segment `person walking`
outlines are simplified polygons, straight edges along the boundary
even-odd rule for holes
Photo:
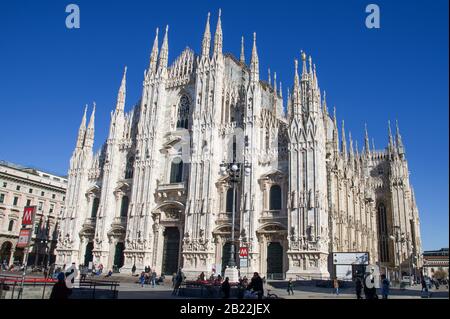
[[[250,283],[247,288],[247,290],[253,289],[257,294],[258,295],[258,299],[262,299],[264,293],[263,282],[262,278],[259,276],[258,272],[254,272],[254,275]]]
[[[151,274],[151,283],[153,289],[155,287],[156,279],[157,275],[155,271],[154,270]]]
[[[294,293],[293,289],[294,285],[291,278],[290,278],[288,282],[287,291],[289,296],[292,292],[292,295],[294,295]]]
[[[173,295],[178,295],[179,291],[179,289],[183,280],[183,275],[181,271],[181,269],[180,267],[176,275],[174,288],[172,294]]]
[[[139,279],[139,284],[140,282],[141,287],[144,287],[145,281],[145,274],[146,273],[142,272]]]
[[[65,274],[62,272],[60,272],[57,277],[57,283],[55,283],[52,289],[52,291],[50,295],[50,299],[68,299],[72,292],[72,290],[67,287],[65,280]]]
[[[339,293],[339,283],[337,277],[335,277],[333,281],[334,295],[335,293],[338,297]]]
[[[363,286],[362,281],[360,277],[357,277],[355,282],[355,286],[357,299],[363,299],[361,295]]]
[[[230,297],[230,291],[231,287],[229,282],[229,278],[227,276],[221,286],[221,289],[223,293],[223,298],[225,299],[229,299]]]
[[[136,266],[137,265],[133,264],[132,269],[132,276],[134,276],[136,271]]]
[[[385,274],[382,274],[381,277],[382,281],[381,285],[382,284],[381,290],[382,294],[382,298],[384,299],[388,299],[390,283]]]

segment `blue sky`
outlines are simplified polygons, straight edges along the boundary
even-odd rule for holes
[[[290,1],[286,0],[270,1],[154,1],[30,1],[16,0],[2,3],[0,13],[0,123],[2,130],[0,138],[0,159],[37,167],[66,175],[85,103],[97,102],[95,148],[99,147],[107,137],[110,113],[114,106],[124,66],[128,65],[127,110],[140,98],[144,70],[147,66],[155,29],[169,24],[169,61],[173,60],[187,46],[199,52],[207,12],[211,10],[212,28],[215,29],[218,8],[222,8],[222,21],[224,37],[224,50],[239,56],[241,35],[246,38],[246,57],[250,57],[252,32],[257,32],[261,77],[266,79],[268,67],[275,71],[285,90],[293,84],[293,59],[299,57],[301,49],[311,54],[316,65],[321,89],[326,90],[329,107],[336,105],[338,120],[345,119],[345,126],[362,147],[365,121],[378,149],[387,145],[387,121],[398,119],[420,212],[424,250],[448,247],[449,186],[448,157],[448,52],[448,0],[418,1]],[[81,13],[81,28],[69,30],[65,26],[65,7],[70,3],[78,3]],[[370,3],[377,3],[381,10],[381,29],[365,28],[365,7]]]

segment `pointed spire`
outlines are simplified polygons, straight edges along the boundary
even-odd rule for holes
[[[294,93],[298,91],[299,91],[299,83],[298,66],[298,61],[299,60],[295,59],[294,64],[295,68],[294,79]]]
[[[293,114],[300,114],[301,112],[300,88],[299,82],[298,67],[298,61],[296,58],[294,61],[294,85],[292,94],[293,96],[293,101],[292,105],[293,109]]]
[[[365,151],[366,153],[370,153],[369,137],[368,134],[367,124],[365,122]]]
[[[279,92],[280,98],[283,98],[282,89],[282,83],[280,80],[279,87]]]
[[[149,69],[151,73],[156,73],[157,67],[158,49],[158,38],[159,28],[156,28],[156,31],[153,46],[150,58],[150,64]]]
[[[126,95],[126,82],[127,66],[125,66],[123,75],[117,98],[116,111],[122,111],[124,110]]]
[[[336,109],[335,105],[333,108],[333,121],[334,127],[333,134],[334,148],[336,157],[339,151],[339,139],[337,122]]]
[[[93,108],[87,129],[86,133],[85,146],[92,148],[93,147],[94,139],[94,134],[95,130],[94,126],[95,118],[96,104],[97,103],[93,102]]]
[[[78,148],[82,148],[84,144],[85,135],[86,131],[86,122],[87,110],[88,106],[86,104],[85,108],[81,123],[79,129],[78,134],[76,147]]]
[[[241,39],[241,45],[240,62],[243,64],[245,64],[245,58],[244,41],[244,36],[242,36]]]
[[[388,120],[388,136],[389,140],[388,145],[389,150],[392,151],[394,147],[393,139],[392,136],[390,120]]]
[[[325,115],[328,115],[328,112],[326,98],[326,91],[324,91],[323,98],[323,111]]]
[[[214,55],[217,55],[215,56],[222,54],[223,41],[223,37],[221,23],[221,9],[219,9],[219,13],[218,18],[215,35],[214,42]]]
[[[396,119],[396,142],[399,153],[403,153],[404,152],[404,148],[398,124],[398,122]]]
[[[374,153],[376,150],[374,140],[374,138],[372,138],[372,149]]]
[[[349,137],[350,149],[349,153],[350,151],[350,158],[353,158],[354,156],[353,142],[351,132],[349,132]]]
[[[268,83],[270,87],[271,85],[271,71],[269,67],[268,69]]]
[[[259,81],[259,60],[257,51],[256,40],[256,32],[254,32],[253,35],[253,44],[251,62],[251,79],[254,83],[255,82]]]
[[[277,76],[275,71],[274,74],[274,85],[273,83],[274,90],[274,94],[276,97],[277,93]]]
[[[306,59],[306,55],[304,51],[301,51],[302,67],[302,80],[305,79],[306,79],[307,75]]]
[[[344,120],[342,120],[342,124],[341,128],[342,134],[342,138],[341,151],[344,158],[345,160],[347,157],[347,152],[346,137],[345,133]]]
[[[167,24],[165,31],[165,33],[161,50],[159,58],[159,70],[166,69],[168,65],[168,35],[169,27]]]
[[[210,12],[208,12],[206,25],[202,42],[202,57],[209,57],[210,51],[211,34],[210,29]]]
[[[87,130],[90,131],[88,130],[93,130],[94,128],[95,114],[96,108],[96,104],[97,103],[93,102],[93,111],[92,111],[90,119]]]
[[[313,74],[313,67],[312,58],[310,54],[309,57],[309,73],[312,74]]]

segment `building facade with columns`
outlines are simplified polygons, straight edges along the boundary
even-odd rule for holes
[[[64,207],[67,179],[50,173],[0,160],[0,262],[10,265],[14,263],[22,264],[24,260],[24,248],[16,248],[19,235],[23,214],[25,206],[36,206],[36,212],[35,223],[29,251],[28,265],[42,266],[55,261],[55,250],[57,242],[57,234],[59,218]]]
[[[70,164],[66,202],[58,242],[58,264],[100,262],[107,270],[116,267],[127,273],[135,264],[139,271],[148,265],[160,273],[171,274],[181,267],[188,277],[196,277],[200,272],[223,271],[229,261],[233,228],[235,248],[248,247],[248,257],[240,273],[257,271],[268,277],[291,277],[328,278],[333,275],[331,253],[336,252],[368,252],[372,263],[393,269],[421,254],[419,214],[409,180],[408,164],[399,130],[393,135],[389,124],[387,148],[379,151],[370,146],[367,128],[362,151],[345,130],[343,121],[339,133],[336,111],[329,113],[325,96],[320,90],[315,64],[303,51],[294,64],[293,84],[284,96],[275,74],[265,81],[260,78],[259,60],[255,33],[249,63],[245,57],[244,38],[239,59],[224,51],[220,12],[213,37],[211,33],[209,13],[199,55],[187,48],[169,65],[168,26],[160,48],[157,29],[149,64],[144,73],[142,99],[125,113],[126,68],[119,89],[116,107],[112,112],[108,139],[102,148],[93,153],[95,106],[88,124],[85,111]],[[236,162],[240,177],[233,183],[225,165]]]

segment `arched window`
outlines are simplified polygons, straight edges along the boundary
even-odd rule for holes
[[[229,188],[227,191],[226,196],[226,211],[227,213],[231,213],[233,209],[233,188]]]
[[[178,157],[174,159],[171,164],[170,183],[178,183],[182,182],[183,172],[183,161],[179,158]]]
[[[382,203],[378,205],[378,229],[380,241],[379,239],[380,262],[389,262],[389,237],[387,225],[387,216],[386,209],[385,205]]]
[[[134,157],[129,157],[127,161],[125,175],[125,179],[131,179],[133,176],[133,171]]]
[[[127,217],[128,213],[129,201],[129,197],[127,196],[123,196],[122,198],[121,207],[121,211],[120,216],[123,217]]]
[[[97,198],[94,198],[92,208],[91,214],[91,218],[95,218],[97,216],[97,212],[99,207],[99,198],[95,197]]]
[[[272,210],[281,210],[281,187],[278,185],[273,185],[270,189],[270,202],[269,209]]]
[[[8,227],[8,231],[12,231],[14,227],[14,220],[10,220]]]
[[[177,124],[177,128],[183,128],[188,129],[189,121],[188,121],[190,109],[190,103],[189,98],[185,95],[184,95],[180,98],[179,107],[178,105]]]

